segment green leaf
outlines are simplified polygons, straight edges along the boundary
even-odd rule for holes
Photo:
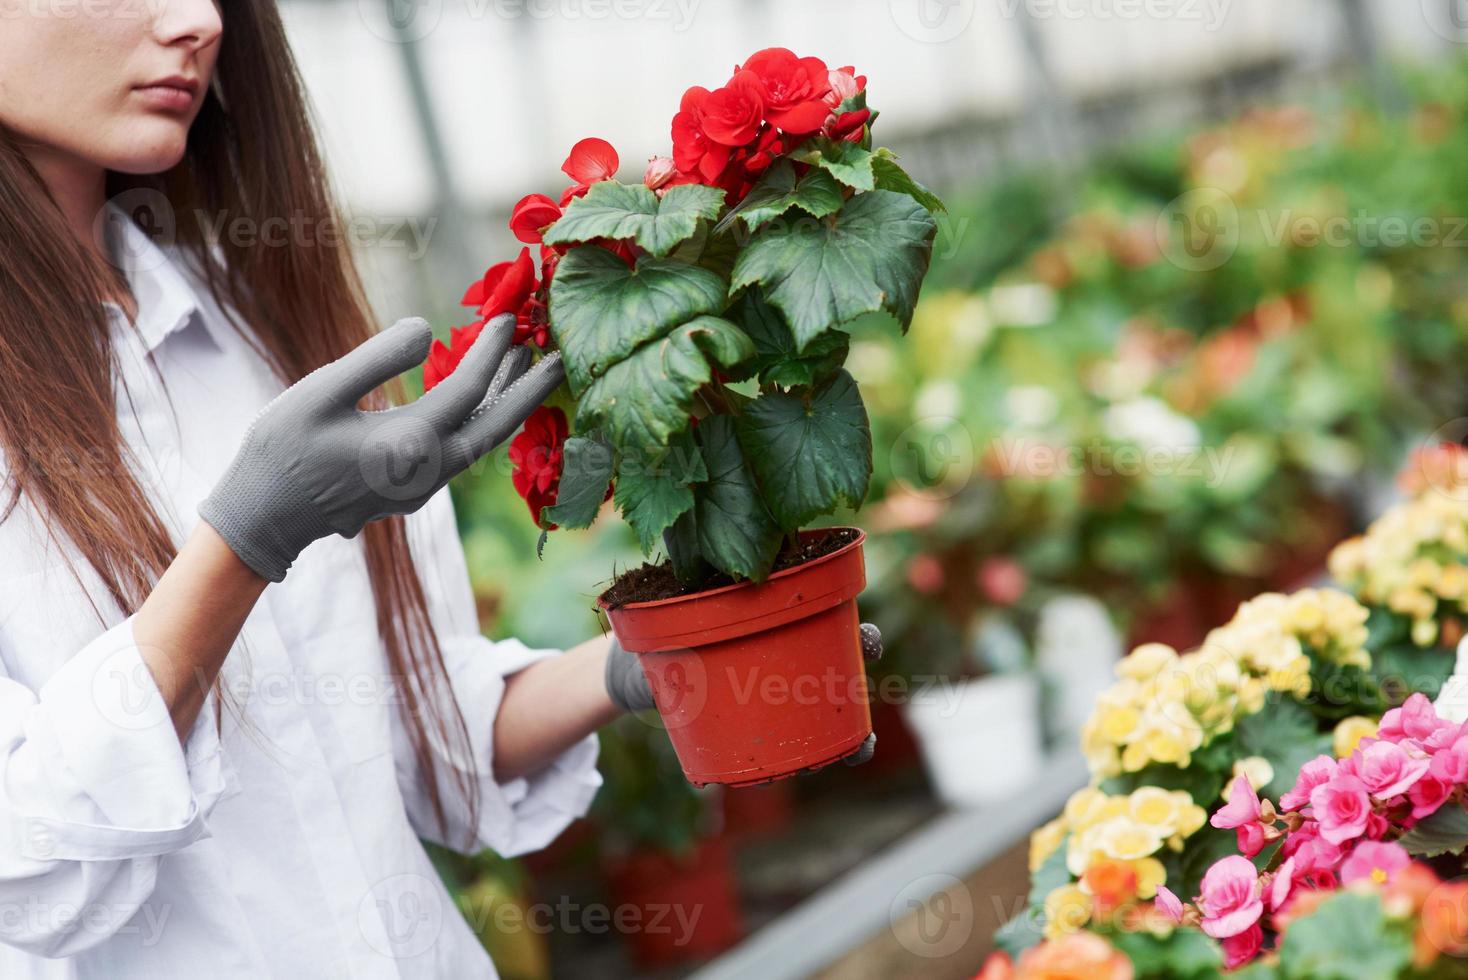
[[[1383,692],[1389,705],[1401,704],[1411,693],[1421,692],[1430,700],[1435,700],[1454,668],[1455,658],[1452,650],[1434,647],[1420,648],[1409,642],[1385,646],[1367,646],[1372,652],[1372,674]]]
[[[618,470],[614,501],[626,520],[637,531],[643,554],[650,555],[669,527],[695,503],[691,484],[709,477],[701,454],[689,433],[685,432],[674,437],[665,454],[655,460],[633,455],[624,458]]]
[[[723,206],[724,191],[719,188],[693,184],[670,187],[661,198],[643,184],[628,185],[609,180],[593,184],[585,195],[573,200],[544,236],[545,244],[556,245],[590,242],[597,239],[632,240],[656,257],[663,257],[695,233],[700,220],[713,220]]]
[[[1195,895],[1200,891],[1202,878],[1213,864],[1221,859],[1238,853],[1237,836],[1233,830],[1222,830],[1206,825],[1186,839],[1181,853],[1165,849],[1157,855],[1163,864],[1166,874],[1166,886],[1179,896]],[[1195,798],[1196,802],[1210,810],[1215,809],[1217,804]]]
[[[843,184],[861,191],[873,191],[876,187],[873,165],[874,153],[856,143],[822,137],[817,137],[791,155],[794,160],[816,166],[826,171]]]
[[[712,569],[699,552],[697,533],[697,522],[693,510],[684,512],[664,533],[664,542],[675,576],[686,588],[697,588],[712,574]]]
[[[872,472],[872,443],[868,419],[854,380],[842,369],[815,390],[767,391],[747,406],[738,421],[738,435],[773,516],[787,533],[799,529],[815,517],[832,512],[842,501],[856,508],[864,499]]]
[[[1399,843],[1412,855],[1422,857],[1436,857],[1447,853],[1458,854],[1468,848],[1468,812],[1461,804],[1449,803],[1416,824],[1400,838]]]
[[[1162,937],[1145,932],[1115,931],[1107,935],[1114,945],[1132,961],[1135,980],[1204,980],[1219,977],[1222,971],[1222,961],[1218,945],[1197,929],[1179,928]]]
[[[1195,753],[1191,765],[1183,768],[1168,764],[1153,763],[1134,773],[1124,773],[1103,780],[1100,789],[1111,795],[1128,795],[1143,786],[1156,786],[1169,790],[1183,790],[1201,805],[1210,806],[1210,801],[1219,800],[1225,781],[1224,773],[1206,759],[1199,756],[1216,742]],[[1232,763],[1231,757],[1227,762],[1230,768]]]
[[[927,210],[935,213],[948,211],[940,198],[905,172],[896,162],[897,156],[888,149],[883,147],[876,149],[872,164],[876,188],[905,194],[913,198]]]
[[[1412,947],[1406,931],[1391,927],[1384,914],[1379,895],[1354,893],[1342,890],[1325,899],[1314,913],[1294,920],[1282,938],[1279,953],[1280,974],[1289,980],[1361,980],[1365,978],[1393,978],[1399,976],[1411,959]]]
[[[1259,712],[1240,719],[1235,728],[1238,758],[1257,756],[1267,759],[1273,769],[1274,777],[1268,785],[1258,788],[1261,795],[1275,800],[1292,788],[1302,765],[1321,754],[1331,754],[1331,735],[1319,733],[1316,720],[1307,709],[1293,700],[1274,694]]]
[[[579,397],[594,380],[640,347],[700,315],[721,312],[727,302],[724,281],[715,273],[697,266],[644,256],[632,269],[614,253],[595,245],[575,247],[561,259],[551,287],[549,306],[552,333],[560,349],[573,392]]]
[[[585,391],[578,404],[578,426],[602,426],[616,449],[647,459],[659,458],[673,433],[685,430],[694,392],[712,378],[712,364],[729,368],[754,354],[752,342],[736,325],[715,316],[699,316],[614,364]]]
[[[759,283],[768,301],[783,313],[802,352],[819,333],[867,313],[888,310],[907,328],[928,266],[937,225],[931,215],[910,197],[888,191],[875,191],[855,196],[834,217],[768,226],[754,236],[741,254],[734,270],[733,287],[736,291]]]
[[[741,298],[738,315],[739,321],[754,343],[756,356],[749,366],[750,373],[758,375],[761,384],[773,384],[785,387],[807,386],[824,380],[841,367],[849,351],[849,335],[839,330],[827,330],[812,340],[803,353],[796,351],[794,336],[778,312],[767,303],[758,288],[751,288]]]
[[[768,513],[736,438],[733,421],[729,416],[714,415],[703,420],[697,427],[697,436],[709,477],[708,481],[695,487],[695,506],[692,513],[698,553],[715,568],[733,577],[761,581],[769,574],[782,539],[781,531]]]
[[[790,160],[780,160],[766,172],[745,198],[713,227],[716,235],[728,228],[736,218],[743,219],[746,228],[753,230],[797,207],[812,217],[824,217],[839,210],[844,202],[842,188],[828,172],[814,167],[797,180]]]
[[[994,936],[996,946],[1014,957],[1038,943],[1042,937],[1045,918],[1044,901],[1047,895],[1056,888],[1069,883],[1072,879],[1066,864],[1068,837],[1058,847],[1033,873],[1025,909],[1019,914],[1002,924]]]
[[[574,436],[566,440],[563,451],[562,471],[557,491],[556,503],[544,509],[541,521],[572,529],[588,527],[593,522],[604,499],[613,471],[613,457],[611,445],[598,435],[585,437]]]

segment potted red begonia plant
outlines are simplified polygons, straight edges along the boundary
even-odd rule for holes
[[[853,528],[807,530],[811,521],[864,500],[873,466],[868,418],[854,379],[844,369],[849,337],[840,327],[868,314],[889,313],[906,330],[929,262],[941,201],[902,170],[889,150],[873,147],[865,77],[774,47],[754,54],[719,89],[690,88],[672,122],[672,156],[652,158],[641,183],[617,182],[617,152],[600,138],[578,142],[562,168],[574,180],[558,200],[534,193],[515,206],[509,225],[519,240],[541,248],[538,271],[527,247],[515,261],[495,265],[463,298],[481,317],[434,350],[425,377],[430,385],[452,369],[487,320],[514,313],[517,342],[560,351],[576,410],[573,426],[559,407],[541,408],[510,447],[515,483],[542,529],[588,527],[608,497],[638,534],[645,555],[664,550],[668,561],[625,571],[599,599],[622,646],[638,655],[687,776],[695,783],[752,784],[828,764],[858,750],[871,731],[855,598],[864,586],[861,532]]]

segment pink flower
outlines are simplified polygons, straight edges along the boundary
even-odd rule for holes
[[[1410,857],[1402,845],[1393,842],[1364,841],[1357,845],[1343,864],[1341,870],[1341,882],[1348,886],[1357,881],[1369,880],[1377,884],[1385,884],[1401,869],[1411,863]]]
[[[1155,908],[1170,920],[1174,922],[1181,923],[1183,916],[1183,905],[1177,896],[1167,887],[1159,885],[1157,889],[1155,900]]]
[[[1266,842],[1264,826],[1256,821],[1236,828],[1236,838],[1238,850],[1245,856],[1251,858],[1262,851]]]
[[[1295,861],[1295,874],[1297,878],[1316,871],[1334,869],[1341,859],[1342,851],[1340,847],[1319,837],[1319,824],[1308,820],[1300,829],[1287,837],[1282,847],[1282,853]]]
[[[1310,804],[1320,825],[1320,836],[1332,844],[1340,844],[1360,836],[1366,828],[1371,811],[1371,803],[1365,786],[1359,778],[1341,772],[1328,782],[1316,786],[1310,793]]]
[[[1260,800],[1246,777],[1238,776],[1231,782],[1228,803],[1212,815],[1210,822],[1213,827],[1221,829],[1234,829],[1258,822],[1261,808]]]
[[[1453,789],[1453,785],[1432,775],[1427,775],[1416,783],[1408,792],[1408,797],[1413,806],[1411,815],[1414,820],[1419,820],[1435,812],[1447,801]]]
[[[1401,746],[1390,742],[1377,740],[1365,745],[1353,753],[1348,766],[1366,787],[1368,792],[1382,800],[1388,800],[1403,794],[1427,772],[1430,760],[1424,755],[1413,755]]]
[[[1276,871],[1270,882],[1267,898],[1270,910],[1276,912],[1282,909],[1286,903],[1293,887],[1296,862],[1293,856],[1284,861]]]
[[[1432,776],[1455,785],[1468,782],[1468,738],[1460,737],[1449,746],[1438,749],[1431,759],[1428,770]]]
[[[1330,756],[1320,755],[1306,763],[1300,770],[1295,786],[1280,797],[1280,809],[1286,812],[1298,810],[1309,803],[1312,791],[1318,786],[1327,782],[1337,774],[1338,763]]]
[[[1440,728],[1450,724],[1438,716],[1430,700],[1420,693],[1413,693],[1400,708],[1393,708],[1384,714],[1378,728],[1378,738],[1394,742],[1407,738],[1422,740],[1427,738]]]
[[[1463,724],[1446,723],[1424,739],[1418,740],[1421,747],[1429,753],[1435,753],[1445,746],[1453,744],[1465,731]]]
[[[1201,928],[1210,937],[1221,939],[1237,936],[1255,926],[1264,910],[1257,871],[1249,859],[1238,855],[1233,855],[1217,861],[1206,873],[1202,882],[1202,893],[1199,903],[1203,916]]]
[[[1263,935],[1261,926],[1257,922],[1248,929],[1241,933],[1223,940],[1221,944],[1225,968],[1231,970],[1245,964],[1257,955],[1262,946]]]

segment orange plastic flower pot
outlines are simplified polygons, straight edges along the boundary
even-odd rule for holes
[[[865,584],[862,532],[839,550],[771,575],[764,583],[733,585],[665,600],[633,603],[606,610],[621,646],[637,654],[686,777],[696,786],[714,783],[738,786],[768,782],[834,763],[858,749],[872,731],[856,601]],[[825,532],[802,532],[803,540]]]

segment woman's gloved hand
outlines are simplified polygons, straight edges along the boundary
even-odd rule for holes
[[[341,358],[318,369],[279,395],[255,419],[230,467],[198,511],[250,568],[269,581],[280,582],[302,550],[316,540],[334,533],[354,538],[369,521],[414,512],[455,476],[511,435],[565,377],[559,354],[551,353],[529,371],[530,350],[512,346],[514,319],[509,314],[489,321],[454,373],[412,404],[379,411],[359,411],[357,404],[376,388],[425,360],[433,337],[424,319],[403,319]]]
[[[613,635],[604,673],[605,686],[610,700],[624,712],[634,712],[656,708],[654,696],[636,655],[623,649]],[[866,660],[874,662],[880,659],[883,653],[882,636],[875,624],[865,623],[860,627],[863,656]],[[874,755],[876,738],[873,732],[857,751],[843,760],[848,765],[860,765],[870,760]]]

